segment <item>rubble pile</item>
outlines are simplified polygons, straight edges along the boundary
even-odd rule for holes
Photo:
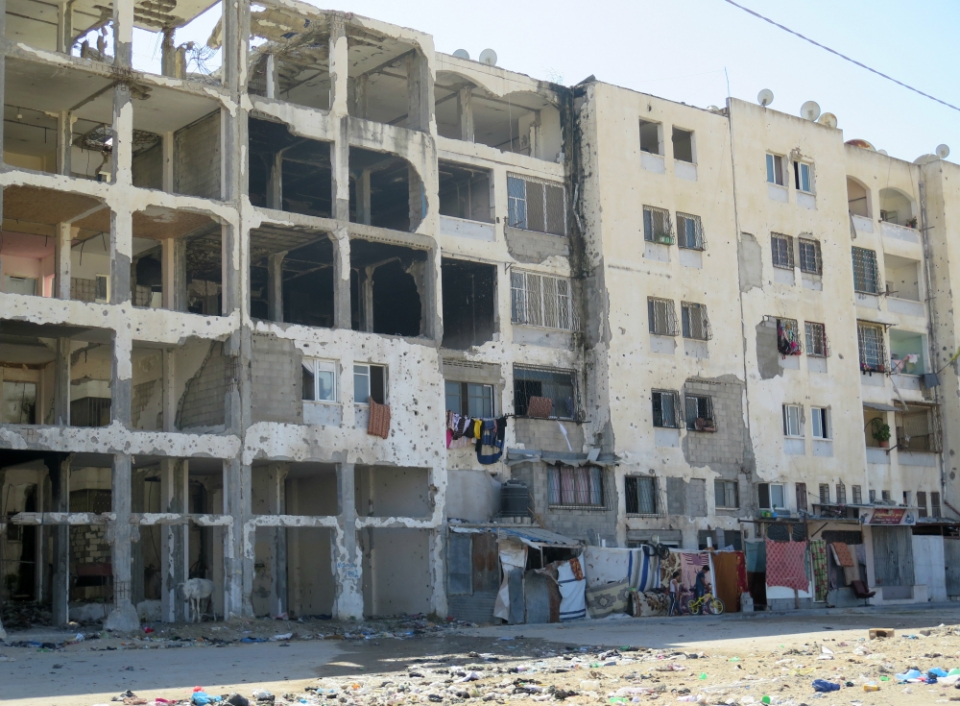
[[[0,622],[6,630],[22,630],[37,626],[50,626],[52,622],[52,613],[39,603],[3,601],[0,604]]]

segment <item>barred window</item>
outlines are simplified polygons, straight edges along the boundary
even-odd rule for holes
[[[508,225],[515,228],[561,235],[566,235],[566,220],[565,191],[562,185],[527,177],[508,175],[507,181],[508,189]]]
[[[796,483],[796,498],[798,511],[808,511],[808,504],[806,484],[804,483]]]
[[[582,467],[560,466],[548,467],[548,503],[552,506],[577,506],[604,507],[604,500],[602,469],[595,466]]]
[[[811,322],[805,322],[806,351],[809,356],[820,357],[827,357],[827,342],[825,332],[825,325],[821,323]]]
[[[821,249],[819,241],[810,239],[800,238],[798,241],[799,246],[800,268],[802,272],[819,275],[822,274],[822,266]]]
[[[575,389],[574,373],[570,371],[526,367],[514,365],[514,413],[519,416],[527,416],[530,397],[538,397],[550,399],[552,403],[551,417],[558,418],[572,419],[576,417]]]
[[[918,517],[924,518],[928,517],[927,500],[927,493],[924,491],[918,491],[916,494],[917,499],[918,513]]]
[[[846,505],[846,486],[841,482],[836,485],[837,503],[841,505]]]
[[[653,423],[655,427],[672,428],[679,428],[680,424],[679,417],[679,393],[675,391],[653,390],[652,398]]]
[[[915,451],[923,451],[940,452],[940,439],[936,422],[938,418],[933,410],[925,407],[913,407],[905,411],[897,412],[895,417],[896,433],[896,438],[900,449]]]
[[[521,271],[511,271],[512,323],[564,330],[573,330],[572,306],[569,280],[561,278]]]
[[[862,490],[860,485],[855,485],[851,487],[852,489],[852,503],[857,505],[862,504]]]
[[[659,510],[657,481],[656,477],[632,476],[626,476],[625,481],[626,507],[627,514],[636,515],[659,515]]]
[[[793,238],[790,236],[773,233],[771,236],[771,243],[773,262],[774,267],[786,269],[793,269],[795,265],[794,255]]]
[[[669,211],[651,206],[643,206],[643,218],[644,240],[651,242],[656,242],[664,244],[670,244],[674,243],[673,229]]]
[[[699,303],[681,302],[682,323],[682,334],[684,338],[700,340],[706,340],[710,339],[709,322],[707,316],[706,306]]]
[[[650,332],[659,335],[675,336],[679,333],[675,314],[674,304],[672,300],[653,298],[648,298],[648,312],[649,328]]]
[[[938,492],[930,492],[931,504],[931,517],[937,518],[941,518],[941,494]]]
[[[717,479],[715,482],[715,504],[717,509],[734,509],[739,508],[739,502],[738,483],[735,481]]]
[[[865,323],[858,323],[858,330],[859,357],[862,372],[883,372],[886,368],[886,358],[884,342],[884,332],[883,327]]]
[[[879,276],[876,252],[862,248],[853,247],[852,252],[855,292],[874,294],[879,293]]]
[[[819,486],[819,496],[821,504],[830,504],[830,491],[829,484],[821,483]]]
[[[715,426],[712,402],[712,398],[708,396],[686,394],[684,398],[685,406],[686,426],[688,430],[697,431],[715,431]]]
[[[704,242],[702,224],[699,216],[677,212],[678,247],[687,249],[704,250]]]

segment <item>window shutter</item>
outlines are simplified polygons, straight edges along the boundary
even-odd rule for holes
[[[769,484],[765,483],[761,483],[757,485],[758,495],[758,503],[760,508],[771,508],[770,497]]]
[[[540,232],[547,232],[545,206],[544,185],[533,181],[526,181],[528,229]]]

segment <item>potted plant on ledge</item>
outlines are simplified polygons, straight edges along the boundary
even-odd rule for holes
[[[875,418],[872,422],[873,429],[872,434],[873,438],[878,442],[880,448],[888,448],[891,435],[890,426],[879,418]]]

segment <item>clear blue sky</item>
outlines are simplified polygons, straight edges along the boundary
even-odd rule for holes
[[[431,33],[437,50],[449,53],[464,47],[474,59],[487,46],[495,49],[504,68],[572,85],[593,74],[600,80],[699,106],[722,105],[727,95],[726,67],[732,96],[753,101],[761,88],[770,88],[776,96],[772,108],[796,115],[805,100],[816,100],[824,111],[834,112],[846,139],[863,138],[893,155],[910,161],[945,142],[953,149],[949,161],[960,161],[960,113],[917,95],[800,40],[720,0],[597,0],[590,2],[563,0],[487,0],[469,3],[432,0],[313,0],[313,4],[363,15]],[[891,76],[960,107],[960,0],[873,0],[864,3],[847,0],[737,0],[744,5]]]

